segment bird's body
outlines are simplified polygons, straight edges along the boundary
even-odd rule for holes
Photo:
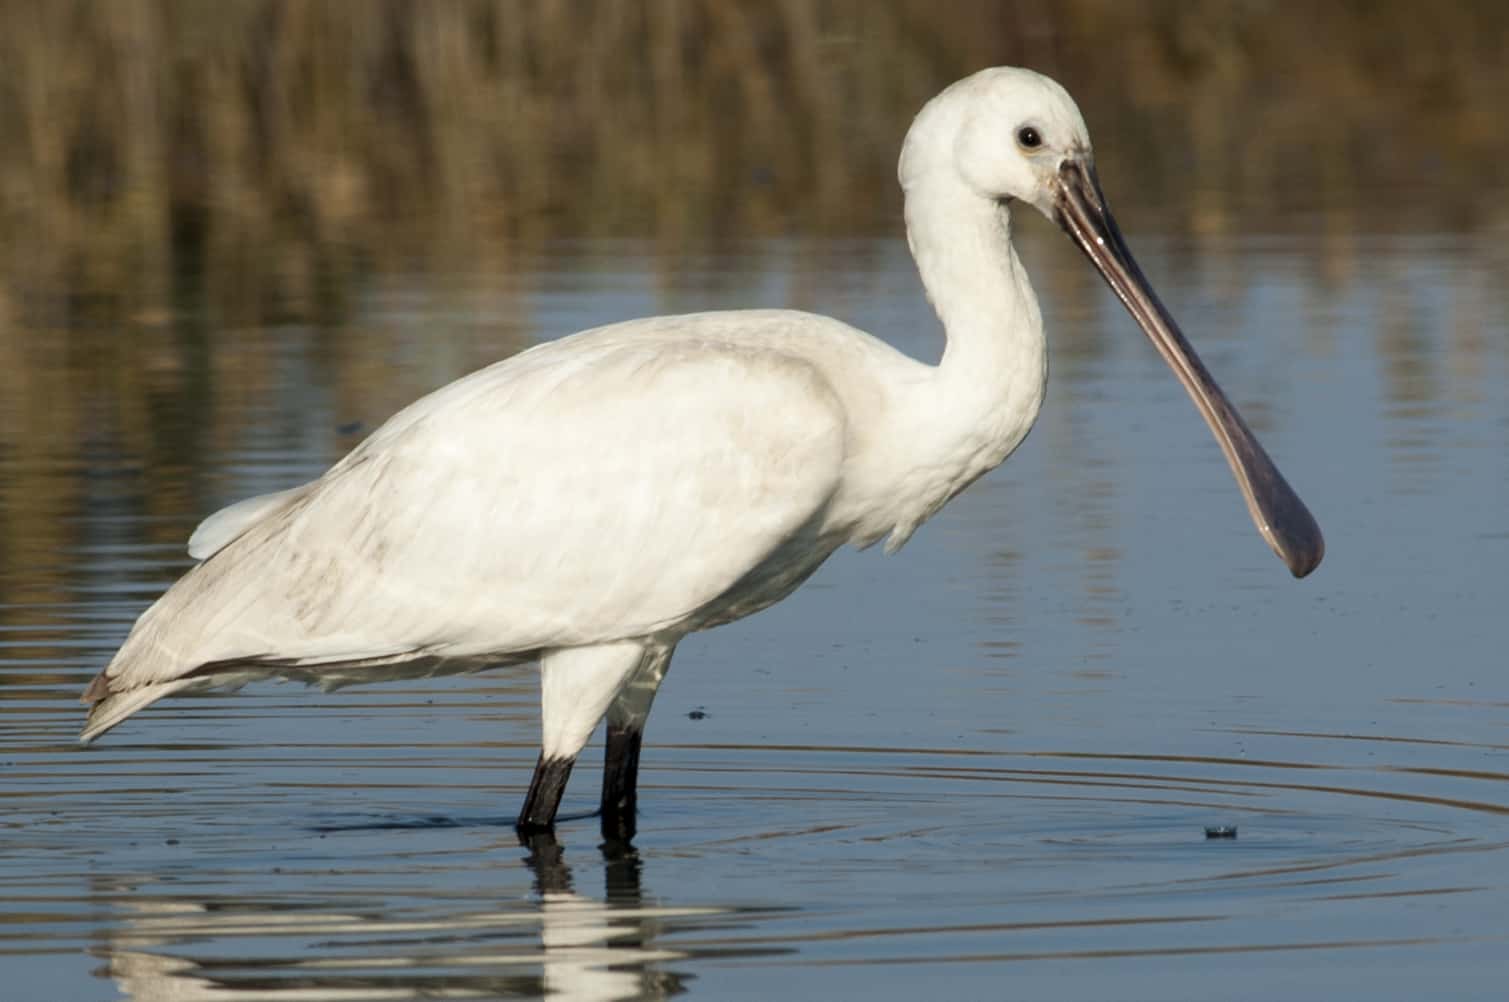
[[[1043,393],[1041,373],[1014,419],[937,406],[948,395],[945,370],[916,362],[863,332],[826,317],[774,309],[700,314],[619,323],[541,345],[441,388],[398,413],[317,481],[217,515],[190,546],[201,562],[145,614],[116,659],[138,682],[171,684],[206,664],[236,667],[241,674],[289,674],[330,685],[525,660],[553,649],[639,640],[666,641],[748,615],[784,597],[842,544],[898,546],[953,494],[1004,458],[1026,432]]]
[[[949,341],[939,366],[922,364],[838,320],[784,310],[711,313],[628,321],[546,343],[445,386],[398,413],[316,482],[226,509],[205,522],[190,543],[199,562],[141,617],[120,651],[84,696],[93,707],[82,738],[89,741],[150,702],[188,688],[277,674],[328,685],[487,667],[537,657],[543,666],[543,756],[520,824],[548,826],[574,757],[606,713],[610,738],[603,825],[631,833],[639,735],[675,644],[687,633],[743,617],[784,598],[842,544],[899,546],[951,497],[1006,458],[1028,433],[1044,397],[1047,352],[1037,303],[1011,243],[1007,194],[982,198],[954,161],[970,115],[991,104],[1040,104],[1037,128],[1058,130],[1067,150],[1088,146],[1077,111],[1056,85],[1024,70],[996,70],[971,77],[935,100],[913,126],[902,161],[909,240]],[[1236,457],[1246,444],[1221,442],[1253,501]]]

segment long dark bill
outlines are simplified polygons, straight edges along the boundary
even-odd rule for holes
[[[1179,378],[1220,445],[1244,495],[1250,515],[1260,533],[1296,577],[1304,577],[1318,566],[1324,554],[1324,540],[1316,521],[1270,459],[1180,331],[1136,264],[1104,199],[1092,166],[1070,158],[1059,168],[1055,199],[1055,218],[1089,258]]]

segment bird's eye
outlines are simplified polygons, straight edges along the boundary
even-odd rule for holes
[[[1026,149],[1035,149],[1042,145],[1042,140],[1040,134],[1034,127],[1028,126],[1024,126],[1018,130],[1016,138],[1020,146]]]

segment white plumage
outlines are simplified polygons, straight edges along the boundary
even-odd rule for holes
[[[1160,320],[1116,284],[1142,279],[1112,254],[1119,239],[1077,233],[1104,213],[1079,112],[1059,86],[1027,70],[1000,69],[976,74],[935,98],[912,125],[901,162],[909,241],[949,340],[940,365],[927,366],[836,320],[792,311],[747,311],[650,318],[600,328],[536,347],[439,389],[401,411],[317,481],[231,506],[205,520],[189,543],[199,563],[142,615],[117,655],[85,694],[92,709],[81,740],[93,739],[145,705],[184,688],[277,674],[327,685],[486,667],[536,657],[543,662],[544,751],[520,825],[549,826],[573,758],[606,712],[610,743],[603,826],[631,834],[639,735],[675,644],[686,633],[750,614],[786,596],[842,544],[900,546],[948,499],[1008,456],[1031,428],[1046,385],[1046,351],[1037,303],[1010,240],[1010,201],[1031,203],[1069,228],[1176,367],[1211,421],[1266,535],[1282,551],[1291,511],[1263,494],[1272,464],[1253,473],[1250,434],[1203,398],[1209,391],[1158,328]]]

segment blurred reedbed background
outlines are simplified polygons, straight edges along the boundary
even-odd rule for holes
[[[948,82],[987,64],[1022,63],[1062,80],[1088,109],[1119,186],[1157,205],[1171,182],[1199,188],[1200,198],[1176,200],[1189,230],[1258,225],[1289,209],[1325,207],[1335,228],[1357,229],[1357,169],[1400,196],[1390,218],[1366,221],[1364,228],[1429,227],[1485,211],[1473,194],[1496,178],[1505,140],[1500,107],[1480,97],[1505,91],[1509,16],[1494,2],[1285,4],[1267,0],[1139,5],[1096,0],[934,3],[849,0],[624,4],[575,0],[408,3],[142,0],[130,3],[7,3],[1,6],[0,183],[12,283],[25,289],[81,279],[135,288],[144,309],[162,305],[173,266],[202,261],[206,274],[238,270],[235,249],[270,242],[288,251],[286,283],[345,248],[363,265],[391,260],[393,228],[465,254],[547,233],[654,234],[683,240],[804,230],[867,231],[895,225],[894,162],[900,137],[919,105]],[[1425,181],[1461,193],[1457,204],[1420,206],[1408,196]]]

